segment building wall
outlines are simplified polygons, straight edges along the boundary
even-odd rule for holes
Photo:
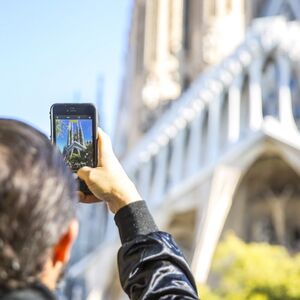
[[[114,143],[118,157],[124,157],[138,142],[141,138],[176,100],[197,77],[229,55],[244,38],[245,30],[254,18],[281,14],[290,19],[294,19],[300,16],[300,5],[298,0],[146,0],[134,0],[132,15],[132,22],[126,62],[126,69],[118,112]]]
[[[291,4],[297,1],[288,0],[219,0],[209,1],[192,0],[156,1],[147,1],[144,7],[145,13],[145,19],[142,45],[139,49],[144,55],[139,75],[135,91],[136,97],[127,102],[129,108],[134,102],[139,108],[136,115],[127,115],[129,128],[132,128],[133,120],[138,134],[134,136],[129,132],[123,131],[123,137],[130,141],[130,145],[121,144],[116,138],[115,143],[118,147],[118,154],[124,156],[146,135],[156,121],[163,121],[163,113],[171,108],[178,98],[198,77],[232,53],[234,49],[244,38],[246,29],[253,19],[266,16],[282,15],[293,21],[297,13],[296,6]],[[250,199],[245,195],[254,189],[256,182],[247,181],[240,188],[234,200],[234,204],[227,219],[223,233],[230,229],[234,230],[240,237],[247,241],[259,241],[257,233],[264,226],[259,218],[265,219],[273,229],[273,234],[278,235],[278,228],[275,230],[274,226],[282,216],[274,218],[274,209],[270,208],[269,199],[276,203],[276,198],[265,197],[262,201]],[[205,209],[201,212],[195,211],[178,211],[170,222],[165,228],[172,232],[185,251],[188,257],[194,250],[193,239],[197,233],[197,225],[205,213]],[[273,105],[277,100],[276,89],[274,85],[278,85],[278,71],[275,63],[267,60],[265,64],[262,85],[263,116],[270,115],[276,115]],[[250,75],[245,74],[245,84],[241,87],[243,100],[241,121],[248,124],[250,121],[248,112],[250,108],[248,83]],[[220,114],[221,131],[227,130],[222,124],[227,124],[226,117],[226,107],[223,107]],[[204,196],[200,193],[193,193],[193,197],[200,199],[204,202],[209,201],[210,189]],[[245,214],[251,211],[253,220],[245,221]],[[266,190],[269,184],[263,176],[259,179],[263,182]],[[298,236],[298,229],[287,229],[289,234],[294,230],[293,236]],[[295,207],[298,197],[296,192],[291,201]],[[277,237],[275,242],[286,243],[282,239]],[[207,143],[209,138],[204,136],[203,143]],[[203,129],[210,121],[203,121]],[[268,62],[274,70],[268,71]],[[136,72],[130,80],[134,83]],[[189,216],[190,222],[182,222]],[[283,211],[287,216],[290,208]],[[282,174],[290,174],[286,169]],[[248,133],[240,131],[241,136]],[[266,167],[260,165],[262,171]],[[129,71],[132,65],[128,64]],[[130,88],[130,84],[124,88]]]
[[[133,8],[131,31],[129,37],[129,44],[126,62],[126,70],[118,113],[115,137],[115,147],[119,156],[123,157],[153,125],[191,83],[197,77],[212,65],[219,62],[230,53],[244,39],[245,23],[245,9],[244,0],[146,0],[135,0]]]

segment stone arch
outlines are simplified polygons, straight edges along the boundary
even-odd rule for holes
[[[240,110],[241,108],[240,115],[240,134],[243,135],[248,131],[249,127],[250,119],[249,115],[250,107],[249,100],[250,102],[249,87],[250,82],[249,78],[249,74],[247,73],[243,75],[243,77],[241,91],[241,97]]]
[[[242,239],[247,242],[265,242],[273,244],[280,244],[286,247],[291,251],[295,251],[299,250],[300,244],[300,222],[294,212],[300,210],[300,177],[290,164],[284,158],[277,154],[266,153],[257,158],[253,164],[246,171],[237,188],[233,199],[231,208],[226,220],[223,230],[222,235],[226,234],[227,231],[233,231]]]
[[[276,159],[284,165],[286,170],[293,175],[286,178],[294,178],[294,182],[293,187],[297,187],[295,183],[300,182],[300,165],[299,148],[294,148],[268,136],[262,136],[252,144],[247,146],[247,149],[241,149],[241,152],[236,152],[214,170],[210,180],[210,185],[207,200],[207,207],[203,213],[203,220],[198,225],[197,235],[195,238],[195,248],[192,265],[195,276],[199,282],[205,282],[210,271],[212,257],[217,244],[227,230],[232,230],[237,232],[239,236],[249,241],[252,239],[247,238],[247,222],[243,228],[239,228],[243,218],[247,212],[244,207],[238,208],[245,214],[235,214],[236,219],[232,217],[237,202],[241,206],[241,201],[236,201],[244,192],[244,198],[246,192],[241,188],[249,173],[256,164],[262,158],[268,157]],[[298,244],[299,235],[298,221],[288,224],[291,229],[290,234],[291,238],[287,239],[286,245],[295,243]],[[299,198],[292,206],[288,205],[286,210],[290,211],[295,210],[300,201],[300,191],[294,189],[292,195]],[[282,188],[271,190],[271,195],[277,197],[287,192]],[[279,177],[283,173],[280,168],[272,171]],[[267,172],[268,168],[264,166],[263,171]],[[274,243],[280,243],[277,239]],[[259,177],[258,183],[262,182]],[[249,202],[244,202],[245,206]],[[294,248],[290,247],[291,251]]]
[[[190,261],[191,257],[193,248],[193,243],[195,232],[195,227],[197,215],[196,209],[190,209],[179,212],[174,213],[170,216],[165,228],[165,230],[171,234],[174,238],[182,250],[186,258]]]

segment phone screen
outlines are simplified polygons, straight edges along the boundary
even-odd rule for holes
[[[54,119],[55,123],[55,128],[56,144],[62,154],[65,161],[68,166],[75,172],[80,168],[84,166],[89,166],[93,167],[94,163],[93,124],[93,120],[91,116],[87,115],[56,115]]]

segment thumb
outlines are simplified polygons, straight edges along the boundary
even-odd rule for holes
[[[80,168],[77,173],[78,177],[86,182],[88,180],[90,173],[92,170],[92,168],[87,166]]]

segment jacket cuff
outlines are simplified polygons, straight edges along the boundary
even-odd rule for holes
[[[154,232],[159,231],[149,211],[145,201],[137,201],[125,206],[119,210],[116,214],[114,218],[119,231],[120,238],[122,243],[123,244],[132,240],[140,235],[145,235]]]

